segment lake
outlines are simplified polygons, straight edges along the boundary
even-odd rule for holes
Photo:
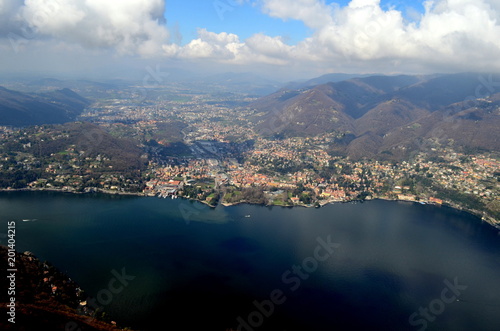
[[[432,330],[500,330],[500,236],[497,230],[472,215],[446,207],[376,200],[363,203],[332,204],[319,209],[268,207],[248,205],[210,208],[198,202],[147,197],[96,195],[76,195],[52,192],[1,192],[0,197],[0,233],[7,233],[7,221],[16,221],[17,251],[30,251],[68,274],[119,324],[142,330],[173,329],[179,324],[185,330]]]

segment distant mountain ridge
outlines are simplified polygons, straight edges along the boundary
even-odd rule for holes
[[[329,73],[312,79],[299,81],[300,82],[292,82],[286,85],[284,88],[289,89],[298,89],[310,87],[323,84],[339,82],[355,78],[372,76],[370,75],[349,74],[343,73]]]
[[[59,124],[73,121],[80,115],[84,108],[90,104],[90,101],[82,97],[71,90],[66,88],[44,93],[24,93],[7,89],[0,86],[0,125],[17,126],[24,126],[46,124]]]
[[[277,135],[286,137],[297,136],[307,137],[329,132],[344,132],[351,138],[343,145],[334,148],[351,157],[370,157],[383,153],[397,157],[403,157],[416,149],[415,140],[423,141],[433,139],[436,132],[443,131],[438,139],[450,139],[464,147],[492,150],[500,150],[500,142],[498,138],[500,123],[499,99],[500,91],[493,90],[496,85],[487,82],[500,82],[500,75],[469,73],[444,75],[418,76],[405,75],[360,77],[338,82],[334,82],[298,89],[284,89],[259,99],[248,106],[257,112],[255,119],[258,132],[265,136]],[[412,136],[413,143],[407,140]],[[409,128],[415,128],[410,133]]]

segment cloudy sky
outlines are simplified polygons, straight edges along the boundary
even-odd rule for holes
[[[201,72],[254,72],[271,77],[286,79],[308,78],[331,72],[360,73],[419,73],[475,71],[500,72],[500,0],[437,0],[431,1],[367,0],[337,1],[313,0],[0,0],[0,72],[7,73],[17,72],[50,74],[67,73],[112,77],[122,77],[152,66],[193,70]]]

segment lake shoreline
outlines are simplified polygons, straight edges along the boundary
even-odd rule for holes
[[[433,205],[439,207],[443,205],[456,210],[466,212],[478,218],[483,222],[485,222],[494,228],[500,231],[500,220],[496,220],[491,217],[487,216],[482,212],[477,210],[471,210],[449,201],[445,201],[441,204],[429,202],[422,203],[417,201],[411,201],[396,199],[392,199],[385,196],[383,197],[375,197],[371,199],[363,200],[340,200],[320,202],[316,205],[311,204],[309,205],[299,204],[278,206],[278,205],[259,204],[251,203],[245,201],[232,203],[221,202],[217,204],[226,207],[246,204],[250,205],[273,206],[287,208],[301,207],[306,208],[320,208],[330,204],[345,203],[351,203],[358,202],[362,203],[366,201],[381,200],[399,202],[409,202],[415,204]],[[99,193],[109,195],[148,197],[155,197],[157,196],[146,193],[138,192],[128,192],[100,189],[97,188],[86,192],[78,192],[70,190],[66,190],[51,188],[41,188],[37,189],[29,188],[20,188],[18,189],[0,189],[0,192],[55,192],[82,195],[95,193]],[[216,208],[217,206],[212,205],[206,201],[193,198],[189,198],[180,196],[180,198],[191,201],[196,201],[204,204],[212,208]]]

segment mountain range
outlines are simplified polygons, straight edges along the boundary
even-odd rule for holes
[[[90,102],[71,90],[66,88],[43,93],[25,93],[11,90],[0,86],[0,125],[15,126],[24,126],[44,124],[59,124],[74,121],[77,117]]]
[[[265,136],[309,137],[331,132],[341,133],[345,137],[332,147],[339,153],[355,158],[385,155],[390,158],[402,158],[421,148],[447,145],[451,144],[459,147],[486,150],[500,150],[500,91],[499,87],[500,75],[469,73],[444,75],[414,76],[409,75],[360,77],[297,89],[283,89],[257,100],[248,106],[257,113],[254,119],[258,132]]]

